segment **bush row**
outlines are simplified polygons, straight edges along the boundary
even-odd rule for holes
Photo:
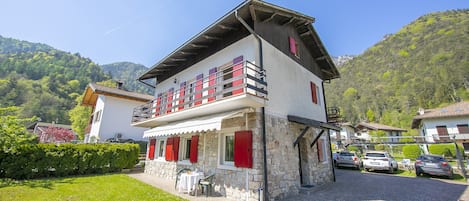
[[[25,179],[64,176],[114,172],[119,171],[125,168],[132,168],[138,162],[139,146],[136,144],[63,144],[59,145],[51,144],[36,144],[32,145],[22,145],[14,152],[5,153],[0,151],[0,178]]]

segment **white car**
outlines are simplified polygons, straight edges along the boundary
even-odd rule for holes
[[[398,166],[397,162],[388,152],[376,151],[371,151],[366,153],[364,159],[362,160],[363,162],[363,167],[366,171],[375,170],[386,170],[390,173],[394,173],[398,168]]]

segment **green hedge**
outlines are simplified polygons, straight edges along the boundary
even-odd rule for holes
[[[405,145],[402,147],[402,151],[404,155],[405,158],[411,159],[415,159],[421,154],[421,150],[419,146],[420,145],[412,144],[408,144],[410,145]]]
[[[7,153],[0,152],[0,178],[25,179],[73,175],[77,175],[101,173],[105,173],[119,171],[125,168],[132,168],[138,162],[139,146],[136,144],[64,144],[60,145],[48,144],[37,144],[33,145],[25,145],[18,147],[18,151]]]
[[[435,144],[429,145],[429,152],[433,154],[440,155],[442,155],[446,157],[450,157],[455,158],[456,156],[456,151],[455,146],[452,142],[451,144]],[[458,146],[462,154],[464,154],[464,149],[462,146]]]

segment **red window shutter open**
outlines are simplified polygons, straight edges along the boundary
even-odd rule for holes
[[[173,154],[172,149],[173,151],[173,138],[168,138],[166,143],[165,156],[165,160],[167,161],[171,161],[173,157],[172,154]]]
[[[159,116],[160,115],[160,111],[162,99],[162,93],[159,93],[157,97],[155,108],[153,117]]]
[[[178,110],[180,110],[184,109],[184,105],[185,97],[184,99],[185,94],[186,82],[182,82],[180,85],[179,98],[178,105],[179,103]]]
[[[173,156],[172,160],[174,161],[178,161],[178,157],[179,145],[180,137],[174,137],[173,140]]]
[[[203,74],[199,74],[201,75],[196,76],[196,80],[195,91],[196,91],[195,96],[195,105],[199,105],[202,104],[202,97],[203,81]]]
[[[293,37],[289,37],[289,40],[290,52],[295,55],[297,54],[297,48],[295,39]]]
[[[194,135],[194,137],[193,135],[191,139],[190,152],[190,162],[192,163],[196,163],[198,158],[197,159],[198,155],[198,143],[199,137],[198,135]]]
[[[174,90],[174,88],[170,88],[167,93],[167,108],[166,113],[171,113],[172,111],[172,105]]]
[[[149,159],[152,160],[154,159],[154,155],[155,149],[156,139],[151,139],[150,142],[150,144],[148,156]]]
[[[235,131],[234,148],[234,163],[236,167],[239,167],[252,168],[253,163],[252,158],[252,131],[237,131],[236,133]]]
[[[310,82],[311,90],[312,98],[312,102],[316,104],[318,103],[318,99],[317,95],[316,84],[312,82]]]
[[[322,162],[324,160],[323,155],[323,140],[321,139],[320,138],[317,142],[317,150],[318,158],[319,162]]]

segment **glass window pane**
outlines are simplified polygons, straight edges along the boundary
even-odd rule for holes
[[[191,140],[187,140],[186,143],[185,155],[184,159],[189,159],[190,157],[190,150]]]
[[[160,140],[159,143],[159,152],[158,156],[161,157],[163,157],[164,151],[164,140]]]
[[[225,139],[225,161],[233,162],[234,160],[234,136],[226,136]]]

